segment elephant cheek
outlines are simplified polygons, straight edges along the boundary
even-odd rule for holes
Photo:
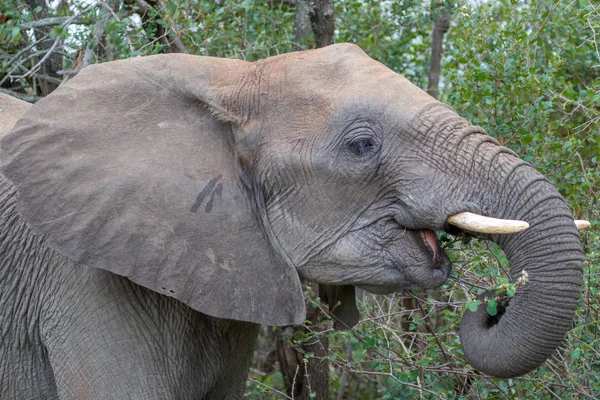
[[[445,252],[440,248],[438,248],[432,265],[428,267],[422,267],[415,269],[412,278],[417,284],[418,288],[423,289],[431,289],[439,287],[445,283],[451,273],[452,267],[450,262]]]

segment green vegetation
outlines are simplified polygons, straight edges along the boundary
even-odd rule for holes
[[[429,2],[413,1],[335,0],[336,41],[356,42],[369,54],[424,88],[427,84],[432,28],[437,14],[442,9],[452,12],[452,24],[444,43],[440,99],[452,105],[461,115],[483,128],[542,172],[558,187],[572,208],[575,217],[591,220],[592,228],[581,233],[587,257],[584,288],[574,326],[558,352],[538,370],[518,379],[502,380],[481,376],[464,361],[457,333],[463,310],[478,304],[476,298],[486,287],[502,288],[509,297],[520,283],[508,283],[506,258],[494,243],[443,234],[440,238],[455,265],[450,281],[437,291],[379,296],[365,294],[360,301],[361,321],[351,332],[324,331],[317,334],[329,336],[330,392],[333,399],[341,391],[349,399],[489,399],[564,399],[593,398],[600,394],[600,170],[600,5],[591,0],[549,1],[434,1],[432,8]],[[4,0],[0,6],[0,90],[32,100],[44,95],[82,64],[163,52],[179,40],[190,53],[253,60],[289,51],[293,48],[294,7],[283,0],[225,0],[212,2],[196,0],[170,0],[163,2],[91,2],[64,1],[54,10],[41,1]],[[248,389],[248,398],[286,398],[282,377],[276,368],[265,368],[264,358],[272,349],[272,339],[262,339]],[[65,16],[65,23],[33,28],[33,21]],[[289,338],[295,346],[314,339],[310,333]],[[496,300],[487,299],[489,313],[495,313]],[[146,13],[138,3],[153,6]],[[89,61],[81,60],[87,48]]]

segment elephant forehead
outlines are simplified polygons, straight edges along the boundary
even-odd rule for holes
[[[427,105],[437,101],[404,77],[379,62],[372,59],[362,52],[348,51],[341,52],[332,50],[324,52],[319,50],[288,54],[284,57],[267,59],[267,63],[261,67],[268,76],[268,90],[260,90],[264,96],[279,105],[293,106],[298,109],[307,108],[317,108],[324,112],[341,104],[351,101],[359,100],[364,103],[378,103],[387,106],[416,112]]]

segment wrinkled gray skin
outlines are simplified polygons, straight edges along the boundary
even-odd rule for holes
[[[127,399],[233,399],[241,397],[258,329],[258,324],[213,318],[193,310],[175,299],[158,294],[110,272],[77,264],[49,248],[44,237],[33,236],[17,213],[15,187],[0,174],[0,338],[0,399]],[[1,136],[8,132],[21,114],[29,108],[29,104],[0,94]]]
[[[532,228],[517,235],[489,237],[504,247],[514,279],[525,269],[531,284],[520,289],[498,319],[486,315],[484,308],[466,314],[459,334],[469,363],[486,373],[501,377],[518,376],[535,368],[554,352],[570,325],[577,304],[582,277],[582,250],[572,216],[556,189],[539,173],[464,119],[352,45],[337,45],[318,50],[282,55],[254,63],[180,55],[156,56],[91,66],[28,111],[1,143],[2,175],[0,183],[0,324],[0,398],[133,399],[240,399],[259,324],[282,325],[301,323],[305,313],[298,276],[328,285],[353,285],[378,293],[437,287],[446,280],[451,266],[430,232],[447,228],[445,219],[456,212],[471,211],[494,217],[527,220]],[[11,102],[1,120],[5,127],[24,111]]]

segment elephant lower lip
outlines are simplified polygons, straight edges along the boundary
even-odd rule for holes
[[[432,254],[432,259],[434,263],[437,258],[437,249],[438,249],[436,236],[434,232],[430,230],[424,230],[419,233],[426,244],[432,251],[433,255]]]

